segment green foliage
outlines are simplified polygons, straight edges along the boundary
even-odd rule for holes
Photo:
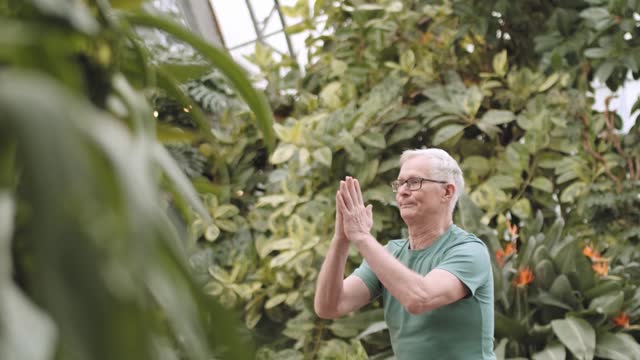
[[[13,110],[2,126],[0,221],[0,247],[13,246],[16,280],[10,280],[11,269],[0,268],[0,285],[7,300],[0,300],[0,320],[13,330],[2,333],[0,349],[25,351],[18,334],[27,326],[40,330],[34,352],[69,357],[207,358],[221,344],[235,344],[216,305],[204,305],[213,298],[240,313],[258,346],[260,359],[363,358],[383,359],[393,356],[379,303],[340,320],[319,320],[311,309],[316,276],[333,230],[333,197],[339,179],[349,174],[360,178],[366,200],[374,205],[374,234],[381,242],[405,236],[388,183],[397,175],[399,154],[405,149],[436,145],[450,151],[463,166],[467,187],[456,214],[456,222],[483,238],[493,254],[496,298],[496,352],[499,358],[632,358],[638,351],[640,254],[638,250],[639,127],[636,123],[628,134],[619,134],[620,124],[611,112],[594,113],[587,92],[594,77],[617,89],[629,71],[637,79],[638,30],[636,1],[541,2],[383,1],[373,4],[355,0],[340,3],[302,0],[285,11],[302,19],[289,33],[322,25],[321,33],[308,38],[310,64],[301,75],[291,59],[273,60],[271,50],[259,45],[253,57],[268,84],[265,91],[278,121],[271,130],[269,110],[228,57],[172,24],[139,13],[115,15],[100,2],[53,8],[45,1],[0,1],[1,34],[0,60],[8,66],[39,70],[49,76],[7,73],[12,84],[31,84],[42,92],[0,90],[0,108]],[[198,63],[178,64],[156,60],[128,25],[157,26],[190,43],[230,76],[227,81]],[[182,243],[162,210],[160,181],[171,194],[171,205],[190,221]],[[90,310],[105,308],[99,329],[86,324]],[[68,287],[68,277],[82,283],[87,299]],[[355,251],[350,254],[346,272],[351,272],[361,259]],[[203,201],[198,201],[182,172],[186,172]],[[152,94],[152,107],[146,105],[139,88]],[[260,121],[239,102],[237,91]],[[177,166],[155,137],[179,160]],[[112,272],[131,274],[124,282]],[[96,256],[63,258],[87,252]],[[58,175],[56,179],[41,176],[43,171]],[[35,123],[44,113],[48,122]]]
[[[192,137],[210,141],[198,154],[175,145],[187,160],[180,163],[194,175],[201,175],[210,158],[227,155],[212,146],[219,141],[211,132],[211,125],[197,106],[187,103],[189,98],[174,79],[183,81],[201,77],[203,65],[158,63],[143,45],[143,41],[130,27],[136,24],[162,29],[194,46],[233,83],[256,117],[247,116],[242,120],[263,129],[266,145],[270,144],[271,114],[263,97],[251,88],[242,70],[226,55],[165,19],[143,14],[114,12],[106,1],[77,2],[32,0],[26,1],[1,0],[0,5],[0,109],[3,114],[0,125],[0,359],[167,359],[252,358],[252,349],[232,313],[203,292],[194,259],[187,256],[193,244],[183,222],[196,215],[203,225],[234,233],[235,207],[202,202],[184,173],[156,138],[161,137],[144,94],[170,94],[172,105],[178,103],[193,113]],[[111,1],[117,8],[136,8],[141,1]],[[231,176],[218,179],[220,186],[230,187]],[[257,130],[252,140],[263,151]]]
[[[357,355],[361,345],[372,359],[392,356],[378,303],[346,319],[326,321],[313,316],[312,302],[316,277],[333,231],[333,198],[339,179],[351,174],[363,183],[364,198],[374,205],[374,235],[383,243],[404,234],[388,183],[397,175],[399,154],[405,149],[436,145],[450,151],[463,167],[469,196],[462,199],[455,220],[484,239],[493,254],[496,289],[496,351],[500,358],[527,357],[538,359],[573,357],[622,359],[637,350],[639,309],[637,273],[640,255],[637,249],[638,125],[624,135],[611,112],[596,113],[586,92],[594,75],[615,89],[621,82],[618,72],[638,74],[630,59],[638,53],[637,28],[628,29],[621,23],[633,17],[636,2],[510,3],[506,1],[468,2],[381,1],[375,4],[355,0],[343,2],[315,1],[312,7],[302,0],[286,11],[303,19],[291,32],[322,26],[321,31],[307,40],[311,60],[302,76],[288,59],[274,61],[268,48],[260,46],[253,57],[268,84],[266,91],[278,118],[274,128],[278,142],[269,159],[271,166],[260,166],[260,182],[238,181],[244,196],[221,199],[237,206],[244,235],[221,232],[211,247],[230,256],[211,261],[206,289],[224,299],[227,306],[242,310],[246,323],[261,346],[260,358],[328,358]],[[614,57],[594,58],[590,47],[619,45]],[[605,6],[611,25],[594,24],[592,14]],[[534,282],[517,286],[521,271],[529,267]],[[347,274],[362,260],[352,251],[346,269]],[[600,252],[594,260],[581,254],[587,246]],[[228,169],[230,177],[247,170],[244,165]],[[616,64],[608,75],[601,68],[609,59]],[[199,229],[199,244],[206,243],[205,229]],[[628,30],[633,40],[616,43]],[[630,326],[614,324],[628,315]],[[248,241],[254,246],[233,248]]]

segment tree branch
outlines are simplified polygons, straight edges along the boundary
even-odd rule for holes
[[[595,159],[602,164],[607,175],[616,185],[616,192],[619,193],[622,191],[622,185],[620,180],[611,172],[607,163],[603,156],[594,150],[589,139],[588,135],[587,130],[589,126],[586,116],[582,115],[580,118],[582,122],[585,126],[582,132],[583,141],[583,145],[586,151]]]
[[[635,178],[634,169],[633,159],[625,153],[622,148],[620,138],[615,130],[614,113],[609,110],[609,104],[614,95],[612,95],[605,98],[605,117],[607,128],[607,134],[606,139],[610,141],[614,146],[619,155],[626,161],[627,167],[630,174],[631,178]]]

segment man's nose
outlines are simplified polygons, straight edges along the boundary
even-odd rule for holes
[[[403,183],[398,187],[397,192],[396,192],[398,196],[406,196],[410,194],[411,192],[407,183]]]

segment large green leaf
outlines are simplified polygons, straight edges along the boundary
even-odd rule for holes
[[[2,280],[0,280],[0,314],[4,315],[0,319],[0,328],[4,329],[0,339],[0,358],[5,359],[44,360],[53,358],[55,352],[56,332],[56,327],[46,313],[39,309],[13,284],[2,285]]]
[[[49,317],[34,305],[25,296],[12,282],[12,264],[10,244],[14,226],[15,214],[15,206],[14,199],[9,192],[0,188],[0,327],[3,331],[0,340],[0,358],[7,359],[19,359],[32,360],[47,359],[53,356],[56,329]],[[14,157],[14,152],[5,146],[2,153],[3,158],[0,162],[0,173],[7,177],[0,184],[9,186],[10,175],[13,170],[13,160],[5,157]]]
[[[496,311],[495,318],[495,326],[496,336],[507,337],[519,341],[523,341],[527,335],[527,331],[526,327],[515,319],[504,315]]]
[[[287,143],[280,143],[275,150],[272,155],[270,161],[274,164],[280,164],[285,162],[289,160],[296,153],[297,149],[295,145]]]
[[[387,139],[387,146],[397,143],[401,141],[409,139],[413,137],[422,129],[422,123],[415,121],[413,122],[399,122],[397,126],[392,130]]]
[[[552,284],[557,275],[553,266],[552,262],[548,259],[544,259],[536,263],[534,272],[535,276],[535,280],[541,287],[545,289],[549,288]]]
[[[383,312],[380,308],[375,310],[363,311],[334,321],[329,328],[339,336],[348,337],[355,337],[366,329],[370,328],[369,324],[383,320]]]
[[[621,290],[622,286],[622,281],[614,280],[610,280],[604,281],[599,282],[596,286],[590,289],[583,294],[586,299],[592,299],[603,295],[609,293],[616,293]]]
[[[552,248],[560,241],[565,224],[563,218],[558,217],[554,222],[550,229],[547,232],[545,236],[545,241],[544,243],[547,248]]]
[[[369,132],[358,138],[358,140],[364,144],[375,148],[382,149],[386,148],[386,142],[383,134],[379,132]]]
[[[491,109],[484,114],[480,120],[480,123],[487,125],[499,125],[511,122],[511,121],[515,120],[516,116],[513,112],[506,110],[499,110]]]
[[[30,0],[37,8],[45,14],[55,16],[68,22],[77,30],[90,34],[96,33],[100,27],[98,21],[92,16],[91,11],[85,3],[81,2],[62,0]]]
[[[109,0],[111,6],[117,9],[130,10],[134,10],[138,8],[143,4],[145,0]]]
[[[264,95],[254,90],[243,69],[233,61],[233,59],[225,52],[209,44],[199,37],[173,22],[164,18],[142,13],[123,13],[122,18],[133,25],[142,26],[160,29],[185,42],[192,46],[202,54],[205,58],[222,71],[256,115],[257,126],[261,130],[266,144],[271,150],[275,145],[275,137],[272,125],[274,121],[272,113]]]
[[[176,99],[183,107],[191,106],[192,100],[179,85],[176,78],[162,67],[161,67],[156,70],[158,77],[158,86],[166,92],[170,96]],[[219,142],[212,132],[211,126],[204,113],[198,106],[194,106],[191,110],[192,118],[197,125],[201,135],[213,145],[215,145]]]
[[[614,70],[616,66],[616,62],[611,60],[607,60],[598,66],[598,67],[595,74],[595,78],[599,80],[600,82],[605,83],[609,78]]]
[[[369,335],[388,329],[387,323],[384,321],[377,321],[379,322],[375,322],[370,325],[355,338],[359,340]]]
[[[565,347],[561,344],[552,344],[554,345],[549,345],[542,351],[532,355],[532,360],[562,360],[566,359],[566,354]]]
[[[561,274],[554,280],[549,291],[553,297],[562,301],[574,309],[578,304],[572,287],[570,282],[568,278],[565,274]]]
[[[614,333],[606,332],[598,335],[595,353],[599,358],[614,360],[636,360],[640,359],[640,346],[631,335],[623,333]]]
[[[444,126],[437,131],[434,137],[433,142],[434,145],[439,145],[461,133],[465,129],[465,125],[455,124],[450,124]]]
[[[494,72],[498,75],[503,77],[506,73],[508,69],[507,55],[507,51],[503,50],[495,55],[492,62]]]
[[[585,50],[584,55],[589,58],[593,58],[595,59],[608,57],[610,53],[610,49],[598,48],[590,48]],[[605,79],[598,79],[601,81],[607,80]]]
[[[205,63],[190,63],[186,64],[182,63],[161,63],[163,64],[156,65],[166,73],[170,74],[177,82],[182,83],[192,80],[197,79],[205,75],[211,71],[210,65]]]
[[[320,163],[326,166],[327,167],[331,167],[332,161],[332,155],[333,155],[331,151],[328,147],[322,147],[317,149],[312,152],[312,157]]]
[[[54,80],[40,74],[4,71],[0,76],[0,108],[5,115],[0,122],[3,134],[8,132],[16,140],[22,177],[20,181],[22,200],[30,205],[30,216],[26,217],[24,227],[30,229],[21,239],[32,245],[33,268],[28,273],[31,293],[59,326],[60,356],[69,357],[72,353],[83,358],[151,358],[155,348],[151,339],[160,336],[185,337],[182,349],[187,357],[208,358],[222,344],[228,346],[227,358],[249,358],[250,351],[245,344],[240,345],[233,329],[230,314],[205,297],[190,274],[173,227],[162,210],[160,193],[153,167],[153,138],[137,127],[135,136],[118,120],[109,116],[69,91]],[[24,325],[41,327],[29,331],[42,336],[47,325],[28,316],[24,306],[12,306],[11,311],[21,316]],[[154,321],[159,312],[164,318],[161,335],[156,332],[159,324]],[[39,176],[43,173],[56,176]],[[215,326],[210,320],[216,318]]]
[[[531,298],[530,301],[537,304],[542,305],[546,305],[570,311],[574,309],[569,305],[564,302],[560,298],[556,298],[553,294],[546,292],[542,290],[539,290],[539,294],[536,296]]]
[[[594,328],[584,319],[569,317],[568,318],[559,320],[553,320],[551,323],[554,333],[558,338],[571,352],[578,360],[591,360],[594,356],[596,338]]]
[[[624,299],[624,293],[621,291],[612,293],[606,294],[593,299],[589,305],[589,309],[594,310],[599,313],[607,315],[613,315],[617,314],[620,310]]]
[[[537,177],[531,182],[531,186],[540,190],[550,193],[553,191],[553,183],[549,180],[545,178],[541,177]]]
[[[508,339],[504,338],[502,338],[499,343],[495,348],[495,353],[497,360],[504,360],[505,358],[506,347],[508,342]]]

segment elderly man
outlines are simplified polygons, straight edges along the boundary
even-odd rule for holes
[[[386,322],[389,329],[393,350],[397,359],[435,359],[439,360],[472,359],[495,359],[493,348],[494,315],[493,310],[493,280],[488,250],[481,240],[453,224],[452,215],[458,198],[464,188],[464,179],[457,163],[445,150],[433,149],[405,150],[400,159],[401,168],[397,179],[391,183],[401,215],[408,228],[409,239],[391,240],[384,248],[370,233],[373,221],[371,204],[365,207],[358,181],[350,176],[341,182],[336,197],[336,214],[335,233],[318,277],[315,299],[315,311],[321,318],[337,318],[360,308],[382,294]],[[364,259],[363,264],[344,280],[344,269],[350,244],[356,247]]]

